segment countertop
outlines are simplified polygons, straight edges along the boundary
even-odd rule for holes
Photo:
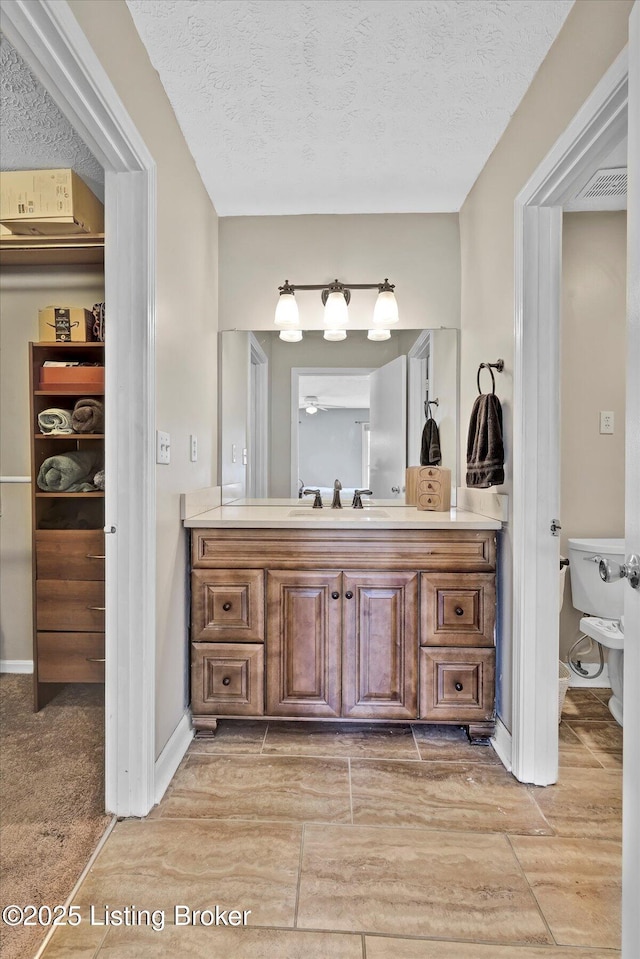
[[[349,529],[373,528],[378,529],[418,529],[439,530],[454,529],[467,530],[480,529],[485,530],[502,528],[502,524],[497,520],[473,512],[453,508],[447,512],[421,511],[414,507],[383,500],[372,501],[361,510],[355,510],[348,504],[340,510],[325,507],[321,510],[314,510],[308,500],[290,499],[273,499],[269,500],[239,500],[227,505],[207,510],[183,521],[186,528],[255,528],[320,529],[324,528]]]

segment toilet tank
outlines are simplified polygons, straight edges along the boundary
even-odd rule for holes
[[[620,565],[624,562],[624,538],[586,538],[586,539],[568,539],[568,547],[570,563],[569,567],[573,607],[577,610],[604,618],[619,619],[623,614],[624,595],[623,590],[624,579],[606,583],[600,578],[598,563],[589,559],[596,555]]]

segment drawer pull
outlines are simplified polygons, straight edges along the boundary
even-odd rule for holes
[[[86,554],[86,558],[89,559],[105,560],[106,556],[103,554]]]
[[[107,662],[105,658],[98,658],[86,657],[86,661],[88,662],[97,663],[103,663]]]
[[[86,608],[90,610],[99,611],[105,611],[106,607],[88,605]]]
[[[331,594],[332,599],[336,600],[339,599],[340,595],[338,591],[333,591]]]
[[[464,611],[462,607],[458,606],[455,609],[455,611],[456,615],[461,616],[464,614]]]
[[[229,677],[225,676],[222,680],[222,684],[225,686],[231,685],[230,684],[231,680]]]
[[[455,689],[460,692],[461,691],[463,690],[463,684],[459,681],[455,683]]]
[[[352,599],[353,597],[353,592],[349,590],[350,591],[346,591],[345,594],[346,599]]]
[[[229,611],[231,608],[232,604],[229,602],[225,602],[222,607],[224,611]]]

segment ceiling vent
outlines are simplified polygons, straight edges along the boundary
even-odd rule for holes
[[[627,170],[624,166],[620,168],[602,169],[597,171],[583,188],[576,196],[576,200],[590,200],[601,198],[626,197],[627,191]]]

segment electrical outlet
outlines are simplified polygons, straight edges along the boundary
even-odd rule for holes
[[[191,462],[197,462],[198,456],[198,440],[196,435],[192,434],[190,437],[190,458]]]
[[[159,464],[166,465],[170,464],[170,434],[164,431],[156,430],[156,463]]]
[[[614,434],[614,411],[600,411],[600,428],[599,430],[600,434]]]

